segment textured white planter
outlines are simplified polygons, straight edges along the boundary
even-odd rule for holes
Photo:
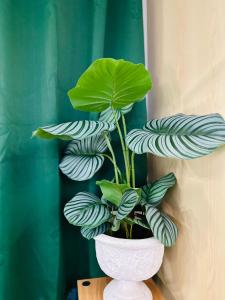
[[[154,238],[141,239],[134,240],[115,238],[103,234],[95,237],[96,256],[101,269],[110,277],[115,278],[105,287],[103,296],[104,300],[153,300],[151,293],[143,281],[150,278],[157,273],[162,263],[164,251],[164,246],[159,241]]]

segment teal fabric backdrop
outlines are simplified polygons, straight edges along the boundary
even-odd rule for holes
[[[58,164],[65,144],[55,141],[48,142],[31,138],[31,133],[37,126],[67,121],[98,118],[96,114],[89,114],[73,110],[67,96],[67,90],[73,86],[80,75],[94,59],[101,57],[123,58],[137,62],[143,62],[143,36],[141,0],[38,0],[34,1],[20,0],[0,0],[0,7],[0,206],[0,299],[16,300],[50,300],[65,299],[65,294],[69,287],[74,285],[77,278],[101,275],[96,262],[93,242],[88,242],[81,237],[78,229],[68,224],[63,217],[62,210],[64,204],[78,191],[85,190],[96,191],[94,179],[89,182],[78,183],[61,176],[58,170]],[[142,125],[146,120],[145,102],[138,104],[129,116],[129,127]],[[145,160],[143,156],[138,165],[138,180],[145,181]],[[106,163],[105,169],[98,173],[98,177],[110,175]]]

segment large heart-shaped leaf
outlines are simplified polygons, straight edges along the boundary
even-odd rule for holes
[[[140,154],[149,152],[159,156],[186,159],[192,159],[206,155],[225,143],[225,120],[218,114],[213,114],[202,116],[198,116],[178,114],[178,115],[167,117],[160,119],[155,119],[148,122],[145,126],[143,130],[133,130],[127,134],[126,142],[129,148],[136,153]]]
[[[76,226],[83,226],[96,227],[107,221],[111,215],[109,211],[101,201],[98,197],[91,193],[84,192],[80,192],[67,203],[64,208],[64,214],[68,222]]]
[[[103,121],[109,123],[115,123],[115,117],[118,121],[123,113],[123,115],[124,115],[128,113],[132,110],[133,106],[133,104],[128,105],[120,109],[112,110],[110,107],[105,110],[100,114],[99,121]]]
[[[81,229],[81,233],[85,238],[89,240],[97,236],[106,232],[110,229],[111,225],[111,224],[107,222],[105,223],[104,223],[94,228],[86,227],[82,227]]]
[[[146,218],[149,225],[153,233],[154,237],[163,243],[166,247],[170,247],[174,245],[178,234],[178,231],[176,225],[171,221],[169,217],[162,213],[156,208],[150,205],[146,205]]]
[[[113,182],[106,180],[102,180],[100,181],[96,181],[96,183],[100,188],[104,198],[109,201],[113,204],[118,207],[120,204],[122,197],[123,194],[125,190],[129,189],[128,185],[126,184],[117,184]]]
[[[69,122],[60,124],[58,125],[51,125],[43,127],[38,128],[37,130],[33,132],[33,136],[35,136],[47,139],[51,139],[58,138],[64,140],[83,139],[94,135],[98,135],[105,131],[110,131],[114,130],[115,126],[116,125],[112,124],[106,122],[96,121],[83,120],[81,121]]]
[[[139,200],[139,195],[137,191],[133,189],[130,189],[125,191],[122,197],[120,205],[117,212],[116,217],[117,220],[121,220],[128,216],[133,209],[135,207]]]
[[[104,160],[104,156],[101,154],[107,149],[107,145],[105,140],[102,135],[93,136],[80,140],[75,140],[70,142],[65,152],[65,155],[61,162],[59,166],[62,172],[70,178],[70,179],[78,181],[83,181],[92,178],[96,172],[100,169],[103,164]]]
[[[153,206],[157,206],[161,204],[162,200],[168,189],[172,187],[176,182],[176,178],[173,173],[170,173],[153,182],[149,184],[142,187],[141,198],[141,203],[142,205],[149,204]]]
[[[142,100],[152,85],[150,74],[145,68],[143,64],[135,64],[131,62],[120,59],[119,61],[111,58],[102,58],[104,59],[99,59],[92,63],[90,67],[85,71],[78,81],[75,87],[68,92],[69,97],[74,108],[84,111],[101,112],[110,107],[116,109],[121,108],[135,102]]]

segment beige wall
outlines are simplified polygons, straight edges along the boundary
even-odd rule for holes
[[[225,0],[148,0],[148,49],[149,68],[153,74],[154,86],[149,98],[149,113],[151,117],[160,117],[180,112],[188,114],[201,114],[219,112],[225,117]],[[225,147],[206,157],[191,161],[182,161],[150,157],[149,170],[150,178],[154,179],[170,171],[174,171],[178,179],[177,187],[168,195],[165,209],[176,218],[180,233],[176,246],[166,251],[165,260],[160,275],[165,295],[167,300],[225,300]]]

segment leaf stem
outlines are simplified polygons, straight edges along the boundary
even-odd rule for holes
[[[131,166],[132,180],[132,187],[135,188],[135,163],[134,162],[135,154],[136,153],[132,152],[131,157]]]
[[[130,225],[130,229],[129,236],[131,240],[132,238],[133,228],[133,224]]]
[[[102,155],[111,161],[111,162],[114,166],[114,163],[113,158],[106,154],[100,154]],[[117,171],[121,179],[122,179],[122,175],[120,170],[118,166],[115,167],[117,167]]]
[[[129,177],[131,176],[131,172],[130,161],[130,155],[128,146],[127,145],[125,140],[125,148],[127,159],[128,166],[129,170]],[[124,114],[121,113],[122,117],[122,121],[124,134],[124,139],[126,138],[127,134],[126,120]]]
[[[117,184],[119,184],[118,171],[118,167],[116,161],[115,155],[113,149],[109,138],[106,132],[104,135],[104,136],[109,150],[112,156],[112,159],[114,167],[115,179]]]
[[[129,232],[128,227],[126,222],[122,222],[122,225],[125,231],[126,237],[128,240],[129,236]]]
[[[113,112],[114,117],[118,131],[118,132],[120,139],[121,144],[124,158],[125,168],[127,183],[129,187],[130,185],[130,178],[129,161],[129,157],[127,157],[127,154],[124,141],[122,133],[118,120],[114,111],[115,110],[112,110]]]

